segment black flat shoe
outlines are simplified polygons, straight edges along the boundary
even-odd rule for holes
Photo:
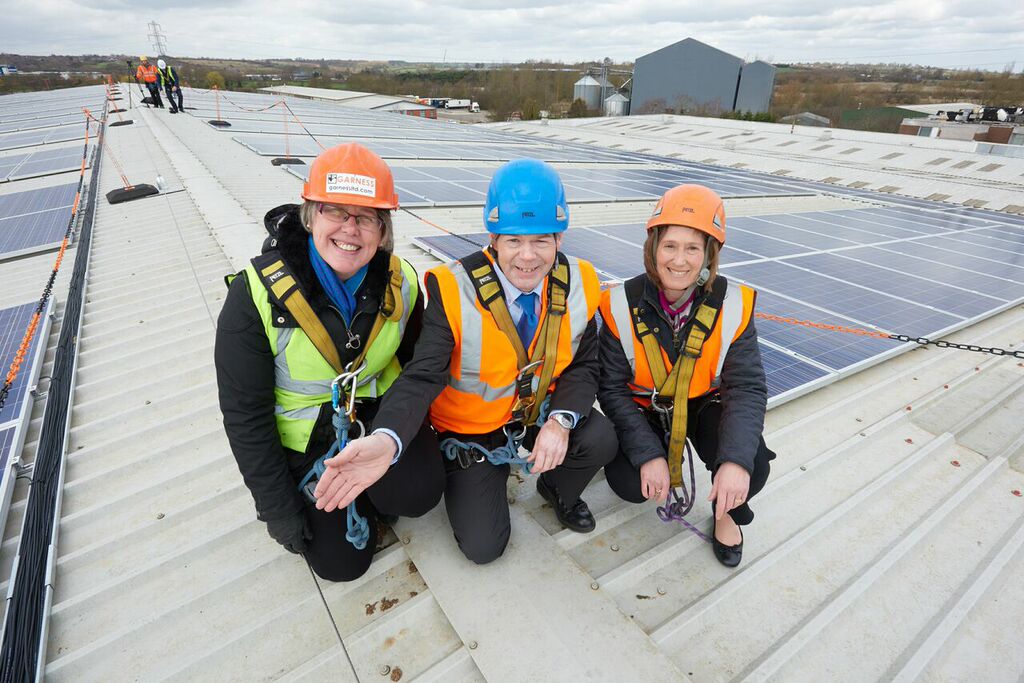
[[[739,565],[742,559],[743,541],[743,536],[742,527],[740,527],[741,540],[738,544],[730,546],[721,543],[714,534],[714,525],[712,531],[712,537],[713,549],[715,556],[722,565],[732,568]]]
[[[579,533],[590,533],[596,528],[596,522],[586,503],[581,498],[569,507],[565,506],[557,492],[548,485],[543,476],[539,476],[537,480],[537,490],[553,509],[557,518],[563,526]]]

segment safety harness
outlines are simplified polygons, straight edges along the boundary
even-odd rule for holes
[[[344,373],[346,369],[328,332],[309,304],[296,279],[276,251],[270,251],[251,260],[268,293],[271,302],[287,310],[323,357],[337,373]],[[367,341],[363,344],[355,337],[345,347],[354,350],[361,348],[355,367],[360,365],[368,349],[386,322],[397,322],[402,318],[404,307],[402,296],[403,271],[398,256],[389,254],[389,279],[380,308]]]
[[[663,519],[680,519],[693,507],[695,492],[694,456],[685,457],[690,448],[687,438],[689,388],[695,367],[703,346],[713,328],[721,308],[706,299],[698,307],[688,324],[690,329],[671,372],[667,369],[660,345],[652,330],[642,319],[640,305],[631,307],[631,316],[636,337],[641,342],[655,387],[650,391],[651,409],[658,418],[666,435],[667,458],[670,472],[670,490],[665,507],[658,510]],[[689,465],[689,489],[683,482],[682,466],[685,460]]]
[[[441,441],[441,448],[447,458],[456,461],[464,469],[486,460],[496,465],[515,464],[527,470],[531,464],[526,460],[518,457],[518,450],[524,439],[529,425],[541,425],[546,420],[549,401],[548,395],[556,365],[562,319],[566,312],[569,289],[569,264],[565,256],[558,251],[555,264],[548,276],[547,309],[531,356],[520,338],[504,297],[502,286],[487,255],[481,251],[459,259],[473,284],[479,301],[492,316],[515,350],[518,372],[514,382],[515,398],[510,419],[502,428],[506,438],[506,444],[490,451],[479,444],[448,438]],[[538,366],[541,370],[536,392],[533,383]]]
[[[358,337],[352,337],[346,347],[359,352],[349,364],[343,365],[336,346],[322,322],[312,309],[297,280],[277,252],[270,251],[251,260],[272,302],[286,309],[324,358],[338,374],[331,383],[332,406],[333,410],[332,423],[335,430],[335,440],[329,450],[316,461],[299,484],[299,490],[312,502],[317,501],[313,493],[319,479],[326,469],[325,461],[342,451],[350,440],[350,430],[353,425],[359,425],[361,438],[366,428],[356,417],[355,405],[360,373],[365,369],[365,356],[386,322],[398,322],[404,313],[402,294],[403,273],[399,258],[391,253],[389,261],[389,280],[377,315],[367,340],[361,344]],[[367,519],[358,514],[356,502],[352,500],[347,509],[347,529],[346,538],[357,550],[364,550],[369,538],[369,527]]]

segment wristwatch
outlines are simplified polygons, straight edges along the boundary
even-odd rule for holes
[[[567,430],[572,430],[574,426],[574,422],[571,416],[563,412],[558,412],[550,415],[548,420],[553,420],[559,424],[559,425]]]

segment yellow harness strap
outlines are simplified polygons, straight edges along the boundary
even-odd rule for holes
[[[323,324],[312,309],[294,277],[287,270],[283,260],[277,259],[268,265],[258,269],[264,284],[276,300],[287,309],[318,351],[338,374],[345,372],[337,348]],[[403,278],[401,263],[397,256],[391,253],[389,264],[389,283],[384,295],[381,307],[376,317],[368,339],[355,359],[348,366],[352,368],[359,368],[372,344],[386,322],[400,320],[404,312],[404,304],[401,293]]]
[[[469,273],[481,301],[514,348],[517,358],[517,367],[520,372],[530,364],[543,362],[537,392],[526,392],[517,384],[516,402],[513,407],[513,416],[521,416],[525,425],[536,422],[542,401],[537,401],[537,396],[546,397],[553,377],[557,359],[558,342],[562,319],[567,309],[567,297],[569,286],[568,264],[559,260],[549,275],[548,306],[532,356],[528,355],[513,322],[503,295],[501,284],[495,275],[490,260],[483,257],[485,262],[470,269]]]
[[[658,342],[645,323],[640,320],[638,307],[632,310],[637,335],[643,346],[646,358],[659,396],[672,395],[672,417],[668,450],[668,459],[671,487],[682,486],[682,468],[688,422],[688,397],[689,387],[697,360],[700,356],[702,347],[711,330],[718,312],[716,308],[702,303],[694,316],[694,322],[679,356],[669,374]]]

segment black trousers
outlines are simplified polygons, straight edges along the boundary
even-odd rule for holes
[[[150,83],[148,82],[145,84],[153,100],[153,106],[160,108],[163,108],[163,103],[161,98],[159,85],[155,82]]]
[[[175,91],[170,84],[165,86],[165,91],[170,108],[172,112],[176,111],[183,110],[181,87],[178,87]]]
[[[509,541],[511,529],[506,484],[510,471],[510,465],[497,466],[485,461],[463,469],[455,462],[446,460],[445,506],[458,545],[467,558],[479,564],[489,563],[502,555]],[[602,413],[592,409],[586,420],[571,432],[566,457],[561,465],[541,475],[567,504],[574,503],[597,472],[614,458],[618,447],[613,425]],[[458,435],[461,441],[471,440],[493,449],[506,441],[503,433],[499,431],[488,435]],[[529,430],[524,446],[531,449],[539,429],[534,427]],[[441,434],[441,438],[455,435]]]
[[[371,564],[377,541],[377,519],[379,514],[418,517],[430,511],[440,500],[444,488],[445,478],[438,442],[433,431],[425,422],[415,437],[406,447],[399,461],[386,474],[356,499],[356,506],[358,513],[368,519],[370,535],[366,547],[360,551],[346,540],[347,524],[347,512],[344,508],[328,513],[317,509],[313,503],[306,501],[306,512],[311,525],[313,538],[308,542],[305,557],[316,575],[328,581],[351,581],[363,575]]]
[[[714,399],[701,398],[691,400],[688,407],[688,435],[705,467],[713,478],[717,469],[714,464],[718,453],[719,426],[722,412],[721,403]],[[642,494],[639,469],[634,466],[623,452],[619,451],[614,460],[605,467],[606,478],[609,485],[620,498],[635,503],[643,503],[645,499]],[[770,461],[776,458],[776,454],[768,448],[762,436],[760,437],[749,489],[745,502],[728,513],[737,525],[747,525],[753,521],[754,513],[748,503],[764,486],[770,473]],[[664,438],[666,431],[658,424],[652,421],[651,425],[655,432]],[[688,466],[684,463],[684,479],[688,477],[686,473]]]

